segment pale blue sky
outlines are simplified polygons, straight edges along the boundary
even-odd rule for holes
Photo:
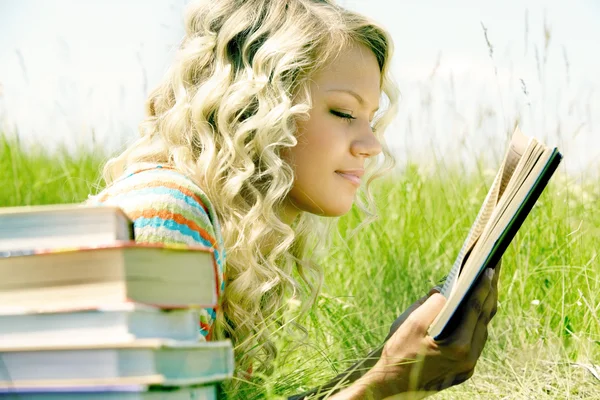
[[[469,142],[470,152],[488,148],[490,141],[504,150],[506,126],[518,115],[525,132],[538,136],[576,156],[579,169],[599,159],[600,95],[600,52],[596,51],[600,37],[600,0],[505,0],[499,1],[455,0],[451,1],[431,0],[394,1],[390,0],[347,0],[340,3],[375,18],[389,29],[395,41],[394,73],[403,93],[400,114],[389,135],[390,143],[401,157],[432,157],[427,143],[432,142],[441,148],[451,149],[459,137]],[[90,141],[92,128],[97,139],[112,149],[121,141],[133,138],[142,115],[145,95],[160,79],[183,33],[182,14],[185,0],[0,0],[0,123],[17,128],[23,138],[53,143],[64,141],[83,143]],[[551,29],[551,39],[545,68],[538,68],[536,58],[543,60],[544,18]],[[494,48],[494,62],[490,59],[481,24],[485,25]]]

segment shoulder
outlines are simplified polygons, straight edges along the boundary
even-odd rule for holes
[[[90,198],[89,203],[119,206],[134,223],[136,241],[147,243],[202,245],[212,248],[219,252],[223,252],[220,225],[211,202],[199,186],[191,179],[182,173],[172,168],[154,164],[138,164],[128,170],[117,180],[97,195]]]
[[[207,214],[210,202],[202,190],[189,178],[175,169],[159,165],[139,164],[130,168],[119,178],[97,195],[91,198],[91,202],[106,204],[118,203],[123,207],[138,209],[145,201],[159,206],[161,202],[166,206],[173,208],[177,205],[181,208],[186,209],[190,207],[195,207]]]

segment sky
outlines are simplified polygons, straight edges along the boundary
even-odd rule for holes
[[[600,0],[507,0],[497,1],[475,0],[346,0],[339,2],[376,20],[390,31],[395,47],[392,71],[403,93],[398,117],[387,133],[388,142],[401,161],[417,158],[424,161],[461,154],[462,159],[482,154],[493,160],[502,155],[513,121],[518,117],[522,130],[562,149],[568,169],[576,173],[597,164],[600,159],[600,52],[596,51],[600,37]],[[186,0],[0,0],[0,123],[5,131],[17,132],[23,140],[41,142],[50,147],[63,142],[73,145],[100,143],[112,151],[135,137],[138,124],[142,118],[145,95],[160,81],[183,34],[182,15]]]

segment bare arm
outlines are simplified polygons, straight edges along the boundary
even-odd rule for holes
[[[354,383],[340,392],[329,398],[337,400],[368,399],[382,399],[389,396],[410,392],[410,398],[423,397],[465,381],[470,378],[487,339],[487,326],[497,309],[497,282],[500,264],[494,270],[488,270],[481,278],[466,304],[460,325],[450,337],[439,342],[427,335],[428,327],[444,305],[446,299],[440,294],[433,294],[405,320],[384,345],[378,360],[366,373],[359,375]],[[301,399],[310,394],[315,394],[314,398],[321,398],[333,392],[321,390],[320,392],[311,392],[292,399]]]
[[[350,384],[359,380],[376,364],[380,357],[385,343],[396,331],[401,326],[411,313],[424,303],[432,294],[439,293],[440,287],[436,286],[429,291],[428,295],[422,297],[414,303],[396,319],[392,325],[388,334],[383,343],[373,350],[365,357],[325,384],[299,395],[292,396],[287,399],[292,400],[298,400],[306,398],[315,399],[319,399],[329,395],[330,396]],[[359,384],[357,387],[363,386]]]

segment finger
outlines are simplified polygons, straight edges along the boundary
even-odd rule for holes
[[[428,298],[423,304],[410,314],[406,321],[411,320],[414,324],[416,326],[425,333],[435,318],[439,313],[443,307],[446,301],[445,297],[439,293],[435,293]]]
[[[459,343],[471,343],[474,331],[480,316],[483,310],[483,307],[487,298],[490,293],[493,270],[488,268],[485,271],[475,289],[470,295],[464,310],[464,316],[452,340]]]
[[[494,293],[490,293],[486,299],[483,309],[474,331],[470,347],[470,358],[474,363],[478,359],[482,352],[488,337],[488,325],[495,312],[497,298]]]
[[[440,391],[445,389],[462,383],[466,381],[472,377],[474,371],[472,368],[471,370],[454,375],[447,375],[440,381],[435,382],[431,384],[426,388],[429,390],[433,390]]]
[[[472,369],[466,372],[455,376],[455,377],[452,383],[452,386],[460,384],[466,381],[472,377],[474,373],[474,369]]]
[[[492,292],[494,296],[492,308],[491,306],[490,310],[488,323],[495,315],[497,310],[498,290],[498,281],[500,273],[501,263],[501,258],[494,269],[494,275],[491,284],[491,292]]]
[[[452,386],[453,383],[456,378],[457,380],[457,375],[455,375],[451,374],[444,377],[444,379],[439,384],[437,388],[437,390],[439,390],[440,391]]]
[[[494,268],[494,276],[492,282],[492,286],[493,288],[497,288],[498,278],[499,277],[502,264],[502,259],[500,259]]]
[[[497,262],[494,268],[494,269],[498,270],[501,269],[502,263],[502,258],[500,258]]]
[[[430,294],[429,294],[422,297],[410,306],[407,310],[408,311],[412,312],[411,313],[425,303],[425,302],[430,296]]]
[[[418,308],[427,300],[428,296],[426,295],[421,298],[414,303],[399,316],[393,323],[384,341],[387,341],[398,329],[414,311]]]
[[[478,321],[473,335],[471,344],[469,357],[471,362],[476,363],[482,352],[485,346],[488,336],[487,322],[489,321],[488,317],[482,314]]]
[[[492,286],[489,294],[483,306],[482,315],[486,317],[485,322],[487,325],[495,315],[497,311],[498,301],[498,294],[497,287],[494,286],[494,280],[492,280]],[[494,278],[497,284],[497,271],[494,271]]]
[[[442,286],[437,285],[430,289],[429,293],[428,291],[428,296],[430,296],[436,293],[441,293],[442,287]]]
[[[424,304],[427,299],[428,299],[429,295],[425,295],[409,306],[398,319],[400,319],[403,317],[404,320],[413,312],[418,308]]]

